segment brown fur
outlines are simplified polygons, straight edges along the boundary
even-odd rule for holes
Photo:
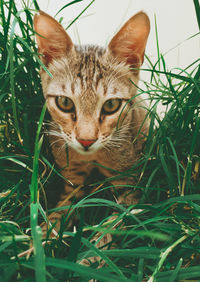
[[[129,81],[131,80],[137,85],[139,77],[139,70],[130,70],[130,66],[139,67],[143,61],[146,43],[150,27],[147,15],[141,12],[131,18],[114,37],[107,48],[102,48],[95,46],[74,46],[71,40],[62,27],[52,18],[43,12],[35,16],[35,31],[43,36],[36,35],[40,53],[44,55],[42,59],[53,76],[51,79],[44,70],[40,70],[43,90],[52,119],[52,125],[49,132],[53,155],[58,166],[63,169],[62,173],[74,186],[70,185],[66,180],[65,190],[62,199],[67,197],[77,185],[83,184],[86,176],[90,173],[94,166],[94,162],[100,165],[99,170],[107,177],[111,177],[130,168],[139,157],[148,127],[149,122],[145,121],[140,134],[138,132],[146,115],[143,102],[139,97],[135,97],[137,88]],[[66,113],[58,109],[55,102],[55,96],[64,96],[72,99],[77,112]],[[110,115],[103,114],[101,106],[110,98],[119,98],[123,103],[118,111]],[[86,151],[78,140],[96,140]],[[125,199],[122,197],[118,200],[129,204],[134,203],[134,198],[130,196]],[[131,183],[127,178],[112,182],[116,185]],[[69,168],[67,164],[65,146],[67,142],[69,149]],[[58,213],[52,216],[53,220],[61,217]],[[100,166],[111,167],[112,171]],[[133,96],[131,103],[126,104]]]

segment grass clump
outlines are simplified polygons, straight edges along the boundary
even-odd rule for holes
[[[57,188],[62,180],[46,149],[42,126],[44,120],[48,119],[40,85],[39,70],[41,63],[38,58],[33,36],[32,23],[32,9],[39,9],[35,0],[32,6],[24,5],[24,10],[18,11],[15,1],[1,1],[0,58],[0,81],[1,85],[0,94],[0,198],[1,211],[0,232],[0,281],[24,281],[87,281],[92,278],[101,281],[176,281],[187,279],[200,279],[199,261],[200,245],[199,233],[200,201],[199,189],[200,177],[199,169],[200,165],[200,89],[199,80],[200,74],[199,61],[194,62],[189,68],[172,72],[166,70],[164,58],[159,52],[158,62],[149,69],[152,75],[150,83],[146,83],[146,90],[139,89],[138,94],[146,92],[150,101],[149,115],[151,119],[150,129],[143,155],[130,171],[125,172],[127,177],[134,177],[134,171],[140,171],[140,176],[135,189],[143,192],[140,202],[136,206],[125,207],[107,198],[107,194],[110,188],[109,184],[102,181],[90,189],[92,193],[77,203],[73,204],[67,216],[70,222],[72,216],[79,210],[79,223],[76,230],[64,232],[64,224],[61,224],[61,230],[57,239],[49,238],[48,243],[42,241],[39,223],[46,218],[46,205],[45,188],[49,186],[47,196],[52,193],[55,199],[55,183]],[[91,262],[90,268],[79,263],[85,259],[89,260],[93,256],[100,256],[105,263],[100,270],[97,262]],[[105,248],[97,248],[96,243],[107,233],[112,234],[112,242]],[[158,102],[166,106],[163,119],[157,112]],[[198,1],[194,1],[198,19],[200,23]],[[110,218],[111,210],[116,212],[116,218]],[[102,197],[100,192],[105,192],[106,198]],[[34,252],[29,252],[33,246]]]

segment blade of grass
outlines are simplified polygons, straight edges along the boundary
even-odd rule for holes
[[[32,175],[30,188],[31,194],[31,201],[34,203],[38,202],[37,201],[38,183],[38,164],[39,156],[43,140],[43,135],[39,140],[40,133],[42,126],[46,110],[46,103],[45,103],[42,110],[40,117],[36,134],[35,143],[34,153],[33,166],[33,171]]]
[[[77,20],[89,7],[93,4],[95,0],[92,0],[81,12],[67,27],[66,30],[76,21],[77,21]]]
[[[103,251],[106,255],[116,257],[120,257],[125,258],[126,256],[128,257],[145,259],[149,259],[156,260],[160,254],[160,250],[152,247],[147,248],[139,247],[133,250],[129,249],[119,250],[121,249],[103,250]]]
[[[48,74],[52,79],[53,77],[53,76],[48,69],[38,57],[38,55],[35,55],[33,52],[33,56],[34,56],[36,60],[39,64]],[[32,52],[32,50],[26,42],[22,38],[18,37],[18,39],[30,52],[31,54]]]
[[[86,257],[94,256],[98,256],[103,259],[108,266],[109,266],[112,271],[119,275],[122,279],[126,279],[126,278],[122,272],[108,257],[104,252],[104,251],[99,249],[96,247],[90,242],[87,239],[83,238],[82,237],[82,242],[88,247],[90,251],[88,252],[86,252],[86,256],[82,257],[81,256],[81,260],[85,258]],[[91,251],[92,249],[92,253],[91,255]]]
[[[130,231],[124,230],[117,230],[106,228],[98,227],[88,226],[87,229],[90,230],[91,230],[105,234],[109,233],[111,234],[115,234],[119,236],[128,235],[134,235],[142,237],[144,236],[145,238],[146,236],[148,237],[162,241],[165,241],[169,239],[169,236],[164,234],[160,232],[147,231],[143,231],[129,230]]]
[[[103,281],[118,282],[129,282],[133,281],[127,278],[125,279],[121,277],[120,278],[115,275],[114,275],[107,273],[105,275],[105,271],[103,269],[97,270],[93,269],[89,267],[84,266],[68,261],[59,259],[47,258],[46,259],[46,266],[50,266],[59,268],[63,269],[67,269],[75,272],[76,273],[81,274],[81,278],[82,277],[97,279],[103,282]]]
[[[10,85],[12,97],[12,106],[14,123],[18,138],[21,144],[23,143],[23,141],[21,137],[20,129],[18,120],[17,111],[16,101],[15,88],[14,75],[15,77],[14,70],[14,54],[13,47],[14,49],[13,43],[15,32],[15,28],[18,21],[17,17],[15,17],[13,22],[12,25],[10,35],[10,43],[9,52],[10,70]]]
[[[176,155],[176,151],[172,142],[170,138],[168,136],[167,139],[169,143],[173,153],[176,166],[177,177],[178,181],[178,188],[180,193],[181,189],[180,191],[181,188],[181,180],[180,171],[180,167],[179,167],[180,165],[177,154]]]
[[[183,259],[181,258],[178,263],[172,274],[169,278],[169,282],[174,282],[177,278],[178,273],[181,268],[183,261]]]
[[[64,9],[73,4],[84,1],[82,0],[75,0],[63,6],[55,15],[55,17]]]
[[[37,225],[38,223],[38,204],[36,203],[31,203],[31,231],[33,239],[34,256],[35,268],[35,273],[36,281],[39,282],[45,282],[46,280],[46,274],[45,259],[44,250],[42,244],[42,232],[41,228]]]
[[[69,253],[67,258],[69,261],[76,262],[80,246],[81,246],[81,240],[83,232],[84,218],[84,211],[82,208],[81,214],[80,225],[79,223],[78,229],[75,235],[74,236],[72,243],[70,247]],[[66,279],[72,278],[73,277],[73,273],[68,272],[66,275]]]
[[[181,268],[176,278],[178,282],[179,281],[183,281],[183,279],[190,279],[195,278],[199,279],[200,267],[198,266],[193,266],[191,267],[185,268]],[[168,282],[170,275],[172,275],[174,270],[169,271],[161,272],[157,275],[157,279],[159,279],[159,282]],[[189,280],[189,281],[193,282],[192,281],[196,282],[200,280]]]
[[[160,148],[159,153],[160,160],[164,171],[167,177],[167,180],[169,184],[171,192],[172,191],[174,190],[172,189],[176,187],[175,181],[170,169],[169,170],[169,165],[168,167],[165,157],[166,159],[166,153],[164,153],[164,144],[161,144]]]
[[[198,24],[200,30],[200,5],[198,0],[193,0],[195,8],[197,21],[198,23]]]
[[[157,53],[157,61],[156,65],[158,63],[159,72],[161,70],[160,61],[160,53],[159,42],[158,37],[159,39],[158,35],[158,31],[157,24],[156,15],[154,15],[155,27],[156,39]]]
[[[158,273],[161,268],[163,264],[170,252],[172,252],[174,248],[178,246],[180,244],[189,237],[187,236],[189,235],[185,235],[183,236],[177,240],[163,252],[161,253],[160,258],[160,259],[157,266],[149,280],[146,282],[151,282],[155,281],[157,273]]]
[[[40,10],[37,0],[33,0],[34,5],[36,10],[39,11]]]
[[[143,276],[144,264],[144,260],[145,259],[141,258],[140,257],[138,266],[137,281],[139,282],[143,281]]]

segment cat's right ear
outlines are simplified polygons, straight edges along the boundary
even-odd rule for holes
[[[120,60],[128,64],[129,66],[137,69],[142,65],[144,58],[144,54],[148,36],[150,29],[150,22],[148,16],[143,12],[139,12],[128,20],[116,35],[112,39],[108,46],[112,54]],[[134,71],[137,72],[137,70]]]
[[[34,27],[36,34],[36,39],[38,46],[38,52],[43,55],[41,58],[44,63],[44,64],[48,65],[52,60],[52,59],[56,59],[61,57],[65,55],[72,49],[73,45],[71,38],[69,36],[61,25],[53,18],[44,12],[39,10],[38,14],[35,15],[34,20]]]

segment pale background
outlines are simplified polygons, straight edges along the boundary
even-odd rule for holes
[[[176,68],[184,68],[199,58],[200,42],[200,36],[198,35],[188,40],[192,36],[199,32],[193,1],[191,0],[104,0],[95,0],[93,4],[86,11],[67,31],[75,44],[96,44],[104,46],[109,42],[112,37],[127,20],[133,15],[139,11],[144,10],[148,15],[151,22],[151,30],[146,50],[146,53],[154,64],[157,60],[156,38],[155,31],[155,16],[157,24],[160,52],[165,55],[165,59],[168,70]],[[70,23],[92,0],[84,0],[66,8],[57,15],[55,19],[59,20],[63,16],[62,23],[65,29]],[[38,0],[39,8],[54,17],[61,8],[73,0]],[[150,73],[142,71],[141,75],[141,79],[148,81],[150,77]],[[146,61],[143,66],[145,68],[148,66]],[[18,4],[23,1],[17,0]],[[25,0],[26,3],[30,1]]]
[[[165,57],[168,68],[178,67],[182,68],[186,67],[195,60],[199,58],[200,51],[200,37],[197,36],[189,40],[186,39],[199,32],[196,17],[193,1],[191,0],[128,0],[96,0],[74,25],[68,29],[68,33],[75,43],[106,45],[120,26],[134,14],[142,10],[146,12],[150,18],[151,24],[151,31],[148,42],[146,53],[151,59],[155,61],[157,57],[155,29],[155,15],[156,17],[160,49],[162,53],[168,52]],[[84,0],[68,7],[61,12],[55,18],[59,20],[63,16],[62,22],[65,28],[92,0]],[[64,1],[62,0],[57,1],[53,0],[38,0],[41,9],[53,16],[57,13],[59,9],[73,0]]]

